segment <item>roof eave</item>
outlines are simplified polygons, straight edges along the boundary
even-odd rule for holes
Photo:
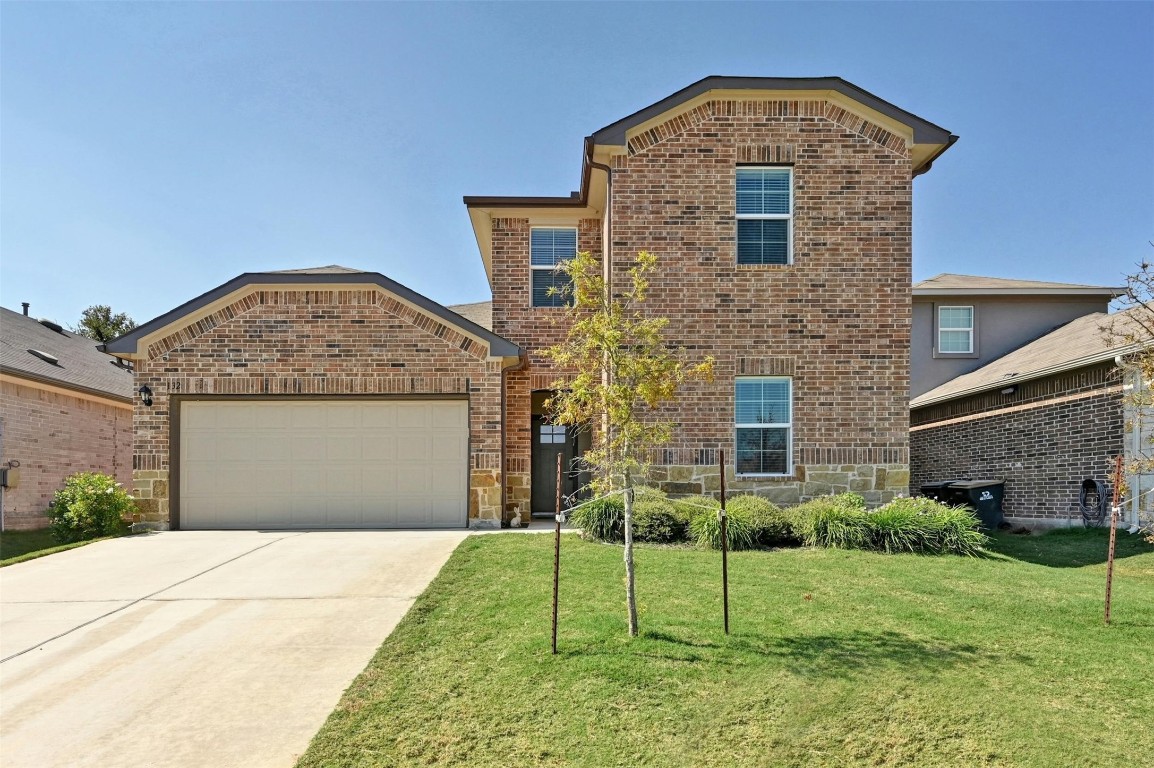
[[[1111,298],[1115,298],[1124,294],[1125,289],[1119,288],[1091,288],[1056,289],[1050,288],[914,288],[912,292],[914,296],[1041,296],[1045,295],[1064,296],[1099,296]]]
[[[4,365],[0,365],[0,373],[18,378],[49,385],[61,389],[69,390],[100,398],[118,402],[131,404],[133,400],[131,395],[125,396],[94,388],[85,386],[38,374]]]

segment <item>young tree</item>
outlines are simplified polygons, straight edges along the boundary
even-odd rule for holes
[[[1145,261],[1137,265],[1136,273],[1127,276],[1124,294],[1120,297],[1121,311],[1113,314],[1104,328],[1109,345],[1128,350],[1119,357],[1121,372],[1125,386],[1123,400],[1126,416],[1126,431],[1137,430],[1141,438],[1138,445],[1128,441],[1129,450],[1124,469],[1127,475],[1136,478],[1154,473],[1154,390],[1151,385],[1154,381],[1154,266]],[[1154,544],[1154,520],[1146,520],[1146,538]],[[1137,483],[1135,488],[1128,489],[1130,493],[1140,493],[1144,490]]]
[[[93,305],[83,311],[81,319],[75,327],[71,328],[72,332],[79,334],[103,343],[113,340],[131,331],[137,327],[136,322],[125,313],[119,313],[113,314],[110,305]]]
[[[681,351],[668,348],[662,338],[668,319],[648,316],[642,311],[649,287],[647,276],[657,267],[655,255],[642,251],[629,271],[629,284],[620,295],[609,295],[600,262],[585,251],[558,268],[572,280],[566,291],[572,300],[568,315],[572,324],[565,341],[545,351],[559,368],[574,372],[574,378],[554,384],[558,394],[548,403],[556,423],[578,427],[593,426],[592,448],[583,455],[583,462],[593,472],[592,489],[598,494],[625,489],[625,565],[630,636],[638,634],[632,539],[633,482],[644,470],[645,459],[653,448],[669,442],[673,425],[656,417],[656,408],[675,400],[679,387],[690,378],[712,379],[713,358],[694,364],[683,361]]]

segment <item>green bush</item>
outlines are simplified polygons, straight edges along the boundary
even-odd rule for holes
[[[859,508],[856,500],[862,498],[856,494],[843,494],[813,499],[795,508],[800,538],[806,545],[833,548],[860,549],[869,548],[871,536],[863,499]]]
[[[977,555],[988,540],[979,530],[979,520],[972,511],[964,507],[952,507],[924,497],[895,499],[868,515],[873,547],[885,552],[899,552],[903,551],[936,554]]]
[[[122,533],[125,527],[125,520],[134,513],[136,506],[133,497],[123,490],[113,477],[99,473],[80,472],[67,478],[64,488],[57,490],[47,512],[54,538],[63,544]]]
[[[731,513],[743,514],[748,516],[753,529],[755,544],[759,546],[780,546],[800,543],[800,537],[794,532],[793,519],[786,511],[764,498],[756,495],[740,495],[727,500],[727,510]]]
[[[686,540],[688,524],[688,520],[675,506],[666,499],[653,496],[643,496],[635,501],[633,509],[633,535],[635,541],[654,543],[672,543]]]
[[[727,510],[726,541],[730,551],[753,549],[756,545],[753,520],[748,512],[737,510],[731,511]],[[716,512],[698,509],[690,521],[690,533],[697,545],[705,548],[720,549],[722,540],[719,520]]]
[[[624,512],[624,501],[620,494],[613,495],[593,501],[575,510],[569,518],[571,524],[581,529],[585,537],[608,542],[623,542]]]

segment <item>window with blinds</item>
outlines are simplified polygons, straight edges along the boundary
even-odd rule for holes
[[[735,468],[738,475],[785,475],[791,473],[792,381],[789,377],[738,377],[735,382],[735,421],[736,437]]]
[[[534,227],[530,231],[531,307],[555,307],[568,306],[572,300],[568,292],[570,280],[564,273],[558,270],[558,266],[575,257],[577,250],[577,228],[556,228]]]
[[[766,264],[785,265],[792,263],[792,226],[793,206],[792,169],[787,167],[738,167],[736,175],[737,264]]]

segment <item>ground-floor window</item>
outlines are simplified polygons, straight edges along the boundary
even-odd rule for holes
[[[789,377],[737,377],[735,384],[736,473],[743,475],[786,475],[791,473],[792,381]]]

